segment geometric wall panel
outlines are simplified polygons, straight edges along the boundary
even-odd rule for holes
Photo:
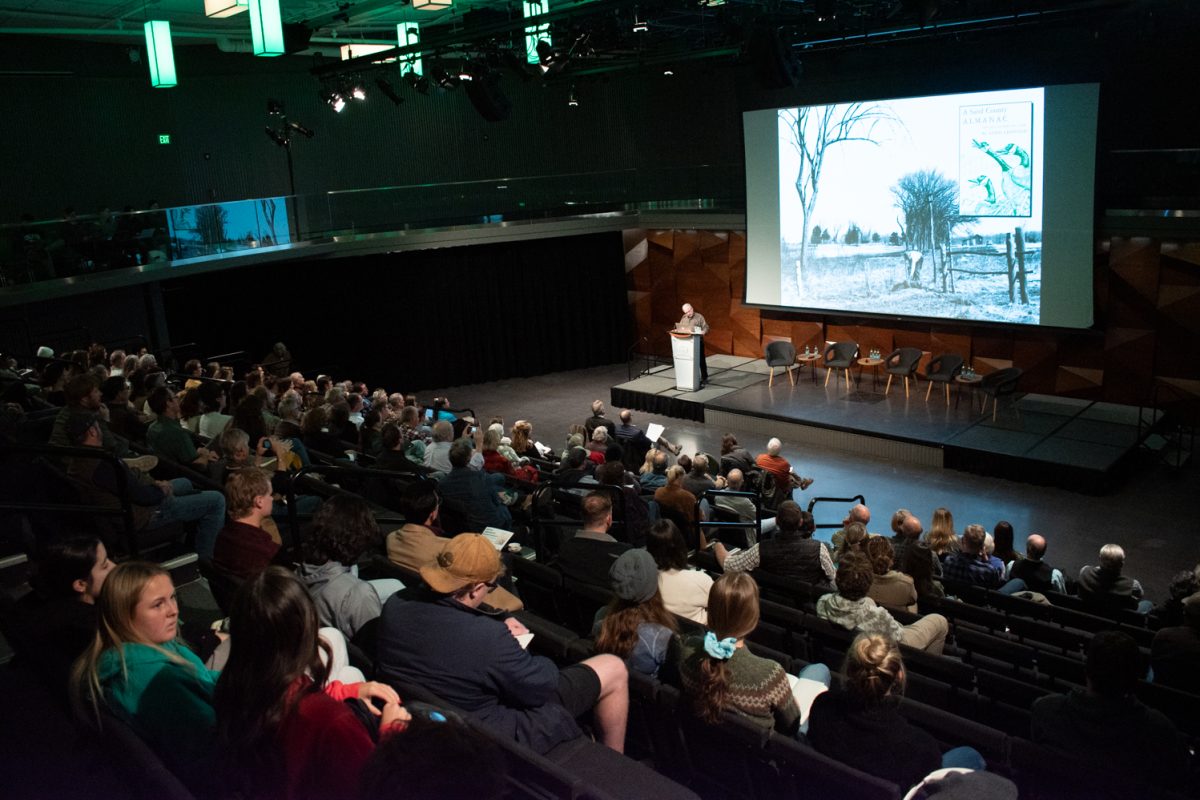
[[[1103,370],[1061,366],[1058,369],[1057,380],[1053,391],[1058,394],[1074,396],[1093,396],[1102,385],[1104,374]]]

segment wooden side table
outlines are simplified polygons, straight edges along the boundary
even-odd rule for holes
[[[859,383],[861,384],[863,369],[868,367],[872,368],[873,374],[873,387],[876,391],[879,386],[879,378],[878,367],[884,364],[884,358],[861,357],[857,359],[857,363],[860,367],[860,372]]]
[[[968,389],[970,393],[971,411],[974,412],[974,401],[978,384],[982,382],[982,376],[975,374],[968,376],[964,376],[960,374],[955,377],[955,381],[958,386],[955,402],[955,408],[958,407],[959,400],[964,389]]]
[[[814,353],[806,355],[798,352],[795,361],[801,365],[801,369],[805,365],[809,366],[813,384],[817,382],[815,373],[816,363],[823,356],[819,353]]]

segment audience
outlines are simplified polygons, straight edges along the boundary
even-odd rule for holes
[[[692,494],[698,500],[704,500],[706,493],[712,489],[725,489],[726,482],[724,478],[719,476],[714,480],[709,473],[709,464],[708,457],[702,454],[697,454],[693,460],[690,473],[682,479],[682,487]]]
[[[404,586],[397,580],[384,578],[367,582],[358,578],[354,565],[371,544],[379,542],[381,537],[371,509],[363,498],[348,494],[336,494],[325,501],[314,517],[311,529],[304,540],[303,562],[297,573],[312,598],[323,626],[336,628],[348,639],[353,639],[366,624],[379,617],[383,602]]]
[[[621,658],[608,654],[597,655],[561,670],[544,657],[530,655],[516,639],[528,632],[516,619],[502,620],[478,611],[502,571],[499,554],[489,540],[475,534],[461,534],[450,541],[443,552],[420,572],[431,593],[421,601],[407,601],[394,596],[385,605],[379,631],[378,654],[380,673],[388,680],[413,681],[507,737],[544,754],[558,744],[582,736],[575,718],[590,711],[600,740],[614,751],[623,752],[628,709],[627,670]]]
[[[108,413],[108,425],[113,433],[131,441],[140,442],[145,440],[148,427],[141,417],[133,408],[129,401],[130,388],[126,378],[119,376],[107,378],[101,385],[101,400]]]
[[[1134,639],[1123,632],[1104,631],[1094,634],[1088,647],[1086,665],[1087,686],[1064,695],[1049,695],[1035,700],[1032,706],[1032,738],[1034,742],[1074,755],[1106,770],[1112,770],[1152,786],[1180,787],[1186,776],[1189,755],[1183,736],[1162,712],[1145,707],[1133,694],[1138,680],[1146,674],[1146,665]]]
[[[449,454],[450,470],[439,482],[439,491],[444,499],[453,501],[463,508],[467,516],[467,530],[482,531],[487,527],[494,527],[510,531],[513,521],[511,513],[502,500],[500,494],[504,489],[504,480],[502,475],[484,472],[471,466],[475,450],[470,440],[460,438],[451,445]]]
[[[270,567],[245,584],[236,594],[230,613],[231,648],[213,694],[218,751],[226,780],[226,790],[237,796],[304,800],[346,796],[357,787],[360,773],[374,749],[372,737],[360,720],[342,701],[353,697],[365,702],[365,712],[379,716],[379,736],[386,737],[403,731],[410,717],[393,688],[374,682],[343,684],[333,679],[333,656],[327,643],[318,636],[318,612],[299,580],[283,567]],[[376,708],[370,701],[378,700],[383,708]]]
[[[904,666],[896,639],[885,635],[863,632],[856,637],[846,654],[841,687],[817,696],[813,703],[808,731],[809,742],[820,752],[854,768],[897,784],[903,792],[939,768],[983,769],[985,765],[978,752],[968,747],[959,747],[942,754],[936,740],[927,732],[912,725],[898,710],[906,679]]]
[[[618,541],[608,533],[612,525],[612,502],[606,492],[591,492],[582,501],[582,517],[583,527],[561,545],[554,563],[565,577],[594,586],[606,588],[610,586],[610,571],[616,559],[631,547],[628,543]]]
[[[732,433],[727,433],[722,436],[720,452],[721,470],[727,475],[734,470],[740,470],[743,475],[755,469],[755,460],[749,451],[739,445],[738,441]]]
[[[894,560],[902,572],[915,578],[913,571],[908,568],[909,561],[908,552],[913,549],[920,548],[921,553],[930,560],[929,570],[923,570],[921,566],[916,567],[923,572],[929,572],[933,578],[940,578],[942,574],[941,561],[922,541],[923,529],[920,519],[905,509],[899,509],[893,517],[892,526],[897,532],[892,541],[895,554]]]
[[[592,439],[595,430],[600,427],[611,428],[615,429],[615,425],[605,417],[605,406],[603,401],[597,399],[592,402],[591,406],[592,416],[587,419],[584,424],[587,438]]]
[[[815,525],[811,514],[789,500],[780,504],[775,520],[776,530],[774,537],[762,541],[737,554],[730,555],[721,542],[714,544],[714,556],[725,571],[748,571],[760,568],[770,573],[803,581],[813,586],[817,592],[834,591],[835,568],[828,549],[825,544],[814,539]]]
[[[1100,549],[1098,566],[1086,566],[1081,569],[1078,580],[1079,595],[1085,604],[1103,612],[1130,608],[1142,614],[1148,614],[1154,605],[1148,600],[1143,599],[1143,589],[1139,582],[1122,574],[1125,560],[1124,548],[1116,544],[1106,544]]]
[[[666,470],[666,484],[654,491],[654,499],[663,510],[672,514],[681,521],[687,523],[690,531],[697,520],[697,497],[685,488],[683,482],[686,473],[683,467],[677,464]]]
[[[857,504],[851,508],[842,523],[842,528],[832,534],[831,539],[831,544],[835,551],[841,551],[848,526],[854,523],[862,524],[864,533],[866,533],[871,517],[869,508],[863,504]]]
[[[273,496],[270,478],[262,469],[248,468],[231,472],[225,482],[225,496],[228,519],[218,535],[214,549],[213,562],[243,581],[255,576],[276,560],[280,553],[281,539],[271,515],[273,510]]]
[[[679,633],[674,615],[665,608],[659,586],[659,577],[655,561],[645,549],[633,549],[620,554],[610,570],[614,597],[609,604],[598,611],[592,632],[596,652],[613,654],[623,659],[629,670],[656,677],[661,667],[666,663],[672,639]]]
[[[991,553],[1005,565],[1023,558],[1023,555],[1014,549],[1014,530],[1012,524],[1003,520],[996,523],[992,534],[994,545]]]
[[[755,465],[769,473],[773,476],[776,488],[775,495],[775,505],[784,500],[790,499],[794,488],[805,490],[813,483],[813,478],[802,478],[795,474],[793,467],[787,460],[780,455],[782,448],[782,442],[777,438],[771,438],[768,442],[765,452],[758,455],[755,461]]]
[[[179,397],[164,385],[152,390],[147,400],[148,407],[155,415],[155,421],[149,425],[146,437],[147,442],[157,455],[178,464],[191,467],[206,473],[208,465],[217,459],[218,455],[204,447],[196,447],[191,435],[181,424],[181,412]]]
[[[867,595],[873,582],[873,572],[867,556],[860,553],[848,553],[839,564],[836,575],[837,594],[827,594],[818,599],[816,606],[817,615],[846,629],[890,637],[901,643],[937,655],[942,653],[948,630],[947,619],[939,614],[928,614],[909,625],[901,626],[887,610],[879,606]]]
[[[865,547],[869,536],[865,526],[858,522],[850,522],[845,524],[842,530],[843,535],[840,544],[833,552],[832,556],[835,563],[839,563],[849,553],[865,553]]]
[[[940,507],[933,511],[933,520],[931,528],[926,536],[925,542],[938,557],[944,561],[946,556],[959,550],[959,540],[954,528],[953,516],[948,508]]]
[[[755,723],[787,735],[795,735],[808,720],[808,711],[817,695],[827,690],[830,680],[829,670],[820,664],[808,665],[798,679],[788,675],[777,661],[756,656],[747,649],[745,639],[758,626],[760,610],[758,584],[747,573],[730,573],[720,577],[712,586],[708,600],[709,610],[708,631],[702,636],[690,636],[684,641],[679,669],[683,689],[696,715],[708,723],[718,723],[726,710],[735,711]]]
[[[943,560],[943,576],[947,579],[978,586],[988,589],[1000,589],[1003,582],[1003,567],[989,562],[985,553],[985,541],[986,533],[982,525],[972,524],[966,527],[960,542],[958,551],[948,553]],[[1005,593],[1010,593],[1024,588],[1023,581],[1018,588]]]
[[[945,591],[938,577],[941,572],[935,568],[940,566],[940,562],[927,546],[919,542],[908,547],[904,551],[904,560],[901,571],[912,578],[918,597],[929,597],[940,598],[945,596]]]
[[[675,524],[667,519],[660,519],[651,525],[647,538],[646,548],[658,568],[658,585],[664,605],[668,611],[704,625],[707,620],[707,602],[713,582],[712,578],[702,571],[692,569],[688,562],[688,551],[682,535]]]
[[[1021,579],[1028,590],[1043,593],[1049,591],[1066,593],[1067,589],[1064,577],[1061,571],[1045,563],[1044,558],[1047,547],[1046,539],[1037,533],[1028,536],[1026,543],[1026,556],[1022,559],[1013,560],[1007,563],[1006,576],[1010,579]]]
[[[640,471],[639,482],[643,489],[657,489],[666,485],[669,462],[667,454],[661,451],[653,451],[649,456],[651,460],[648,465],[644,463]]]

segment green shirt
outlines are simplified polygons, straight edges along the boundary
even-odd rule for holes
[[[195,445],[190,435],[182,426],[179,420],[160,416],[149,426],[146,437],[148,443],[156,454],[179,464],[189,464],[195,461],[198,455]]]

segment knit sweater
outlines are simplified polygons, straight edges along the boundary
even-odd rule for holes
[[[758,657],[742,646],[726,663],[729,671],[727,708],[766,728],[774,727],[779,732],[791,735],[795,734],[800,718],[800,711],[784,671],[778,662]],[[709,657],[704,649],[702,637],[692,636],[683,641],[680,677],[684,692],[693,697],[701,692],[701,663]]]

